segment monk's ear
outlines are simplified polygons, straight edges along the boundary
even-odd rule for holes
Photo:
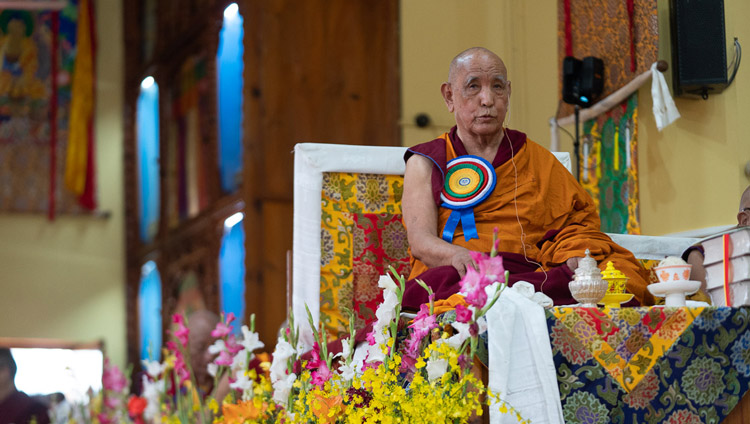
[[[444,99],[446,105],[450,113],[454,113],[454,105],[452,88],[450,83],[446,82],[441,85],[441,92]]]
[[[509,81],[507,81],[507,102],[509,103],[510,98],[512,90],[511,89],[511,82]]]
[[[740,211],[737,215],[738,227],[750,226],[750,213],[746,213],[745,211]]]

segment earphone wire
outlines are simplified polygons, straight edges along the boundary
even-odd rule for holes
[[[527,255],[525,238],[526,240],[526,234],[520,219],[517,202],[518,182],[518,173],[515,161],[513,146],[510,138],[504,130],[505,137],[507,137],[511,152],[511,160],[514,170],[514,204],[516,217],[521,233],[521,244],[525,261],[534,264],[545,274],[539,290],[543,293],[543,288],[548,278],[547,272],[540,263],[529,259]]]

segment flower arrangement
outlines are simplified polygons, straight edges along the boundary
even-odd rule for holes
[[[376,312],[376,319],[365,343],[355,346],[353,313],[350,318],[350,337],[341,341],[341,353],[329,352],[325,333],[316,327],[309,311],[307,316],[312,336],[312,350],[304,360],[302,353],[306,351],[293,317],[281,333],[272,356],[255,352],[264,346],[254,329],[254,316],[249,326],[241,326],[242,337],[233,336],[233,314],[224,317],[211,334],[215,340],[208,350],[215,358],[207,370],[214,379],[213,391],[202,393],[190,365],[188,342],[190,336],[185,317],[173,316],[173,341],[167,342],[164,362],[144,361],[144,369],[142,397],[131,397],[128,403],[130,419],[135,422],[243,424],[248,423],[310,423],[413,422],[452,423],[467,422],[483,414],[484,404],[523,421],[519,414],[488,389],[472,371],[473,359],[477,350],[478,336],[486,326],[484,315],[497,300],[507,279],[500,257],[496,257],[494,248],[490,255],[471,253],[479,269],[470,268],[460,284],[467,303],[456,308],[456,322],[443,326],[438,323],[434,311],[434,293],[422,282],[430,300],[400,333],[398,326],[405,283],[404,277],[381,278],[379,285],[384,291],[384,299]],[[120,379],[112,377],[118,383],[107,387],[121,388]],[[126,404],[121,396],[118,405]]]

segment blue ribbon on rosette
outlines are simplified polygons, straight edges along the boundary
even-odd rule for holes
[[[492,192],[496,184],[496,176],[493,166],[486,160],[478,156],[466,155],[454,159],[448,162],[444,186],[441,193],[442,207],[452,210],[442,232],[442,239],[450,243],[453,239],[457,227],[460,221],[464,234],[464,239],[467,241],[475,238],[479,238],[476,227],[474,213],[474,207],[486,199]]]

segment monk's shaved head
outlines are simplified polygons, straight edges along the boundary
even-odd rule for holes
[[[463,51],[453,58],[449,67],[449,72],[448,81],[453,82],[458,70],[463,67],[473,59],[476,57],[483,56],[488,57],[498,62],[502,69],[506,70],[505,64],[500,57],[490,50],[483,47],[473,47]],[[507,79],[507,70],[505,76]]]
[[[741,210],[745,208],[750,208],[750,186],[748,186],[744,191],[741,197],[740,202],[740,210]]]

